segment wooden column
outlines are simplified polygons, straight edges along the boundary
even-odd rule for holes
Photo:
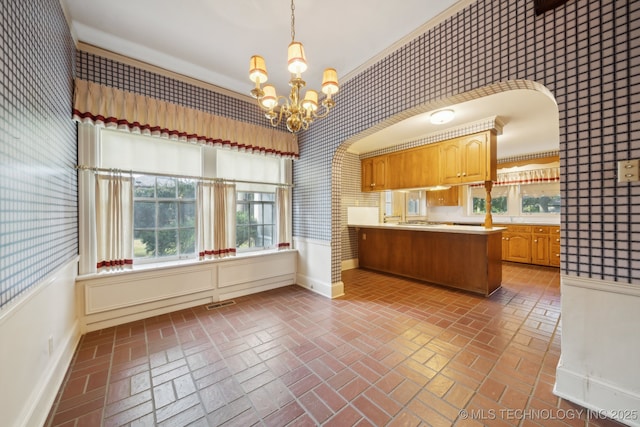
[[[491,193],[493,182],[491,181],[485,181],[484,185],[486,192],[486,212],[484,226],[486,228],[493,228],[493,223],[491,209]]]

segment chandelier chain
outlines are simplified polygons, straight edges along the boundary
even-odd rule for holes
[[[291,36],[292,42],[295,41],[295,9],[294,0],[292,0],[291,3]]]

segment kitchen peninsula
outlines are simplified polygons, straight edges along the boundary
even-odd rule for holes
[[[434,224],[387,224],[348,224],[357,229],[358,241],[359,267],[421,280],[428,282],[473,292],[488,296],[501,286],[502,276],[502,227],[494,227]]]

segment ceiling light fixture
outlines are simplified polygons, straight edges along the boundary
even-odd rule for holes
[[[295,41],[295,4],[291,0],[291,42],[288,48],[288,69],[291,74],[291,78],[289,82],[291,89],[288,99],[283,96],[277,96],[274,85],[266,85],[262,88],[259,86],[267,81],[268,77],[264,57],[256,55],[252,56],[250,60],[249,79],[255,83],[255,88],[251,90],[251,95],[256,98],[259,106],[266,111],[265,115],[273,127],[278,127],[284,115],[286,118],[286,125],[289,131],[295,133],[302,129],[306,130],[313,121],[327,116],[335,103],[332,97],[339,89],[336,69],[328,68],[324,70],[321,90],[327,97],[320,103],[324,109],[320,114],[318,103],[318,92],[312,89],[306,90],[304,98],[300,99],[301,89],[305,87],[306,83],[301,77],[301,73],[307,69],[306,57],[302,43]],[[279,107],[279,114],[274,110]]]
[[[430,119],[431,123],[436,125],[445,123],[449,122],[453,119],[455,114],[453,110],[449,109],[440,110],[435,112],[431,114]]]

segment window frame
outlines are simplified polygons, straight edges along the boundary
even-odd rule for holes
[[[198,253],[196,245],[197,241],[197,186],[198,180],[194,178],[178,178],[165,175],[149,174],[134,174],[133,205],[133,213],[134,217],[133,226],[133,234],[134,248],[133,255],[134,263],[141,264],[160,263],[198,258]],[[155,238],[154,248],[155,254],[154,256],[137,257],[135,247],[137,231],[153,231]],[[136,202],[154,204],[154,227],[136,227]],[[171,230],[175,230],[176,255],[171,255],[163,256],[158,254],[159,246],[159,234]],[[154,197],[136,197],[136,180],[140,177],[149,177],[154,179]],[[175,226],[171,227],[167,226],[162,226],[160,219],[160,203],[175,203]],[[167,180],[172,180],[175,184],[174,193],[173,197],[158,197],[158,182],[160,179]],[[182,244],[180,237],[183,230],[192,230],[193,237],[194,241],[193,246],[193,252],[184,254],[180,251]],[[181,205],[189,204],[193,205],[193,221],[191,226],[181,226],[182,220],[181,215],[183,211]],[[191,183],[193,187],[193,197],[186,199],[179,194],[180,186],[180,181],[186,181]]]
[[[275,187],[273,192],[263,191],[253,191],[236,189],[236,222],[235,226],[236,230],[236,249],[238,253],[252,252],[271,249],[275,247],[275,241],[277,228],[276,219],[276,194]],[[245,247],[238,245],[238,236],[242,234],[240,232],[240,227],[244,228],[248,227],[250,237],[252,227],[256,226],[258,230],[261,226],[263,229],[262,241],[264,245],[264,226],[271,226],[271,245],[265,246],[249,246]],[[251,224],[251,217],[252,207],[258,205],[262,206],[271,205],[271,224],[264,223],[265,211],[263,208],[261,214],[263,222],[259,223]],[[273,195],[273,200],[241,200],[241,194],[250,194]],[[237,220],[238,215],[241,206],[246,206],[249,213],[249,224],[239,224]]]

